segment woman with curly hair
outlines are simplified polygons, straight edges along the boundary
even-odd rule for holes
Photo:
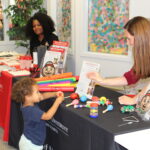
[[[53,33],[55,30],[54,23],[50,16],[49,16],[46,14],[38,12],[39,13],[34,14],[34,16],[30,18],[28,22],[27,21],[26,30],[26,35],[30,40],[30,52],[31,56],[33,56],[33,52],[38,46],[43,45],[47,46],[48,47],[52,45],[53,41],[58,41],[58,37]]]

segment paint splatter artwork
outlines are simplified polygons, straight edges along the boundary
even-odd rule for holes
[[[56,12],[57,16],[57,30],[58,36],[60,41],[65,41],[69,42],[69,45],[71,45],[71,0],[57,0],[57,14]]]
[[[126,55],[128,55],[126,40],[123,27],[128,20],[129,18],[129,0],[89,0],[88,15],[88,50],[91,52],[97,52],[113,54]]]

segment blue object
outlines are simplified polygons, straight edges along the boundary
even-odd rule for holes
[[[85,96],[81,96],[80,99],[81,102],[86,102],[87,101],[87,97]]]

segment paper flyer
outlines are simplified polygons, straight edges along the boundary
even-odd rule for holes
[[[84,61],[82,65],[82,66],[79,79],[77,86],[76,93],[77,93],[81,96],[83,96],[83,95],[90,99],[92,98],[95,86],[95,82],[87,78],[87,73],[90,72],[99,72],[100,70],[100,64],[94,62]]]

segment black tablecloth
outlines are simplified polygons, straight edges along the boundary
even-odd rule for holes
[[[113,102],[114,110],[110,112],[103,114],[102,112],[107,106],[99,106],[99,114],[98,118],[94,119],[89,117],[89,108],[83,108],[75,109],[71,106],[67,107],[64,106],[72,101],[68,97],[59,108],[56,114],[53,119],[46,122],[47,130],[47,135],[44,147],[45,150],[114,150],[125,149],[114,142],[114,135],[116,135],[133,131],[149,128],[150,124],[149,122],[144,122],[138,117],[136,113],[124,114],[120,113],[120,106],[118,102],[118,98],[121,94],[111,90],[103,87],[97,86],[94,93],[95,96],[105,96]],[[10,133],[9,144],[13,146],[17,147],[18,145],[19,138],[22,133],[22,122],[20,114],[20,107],[16,102],[12,102],[11,112],[10,129]],[[125,122],[121,118],[132,115],[139,119],[141,121],[138,123],[134,123],[130,125],[120,126],[117,126]],[[40,103],[40,107],[45,111],[49,109],[53,103],[54,100],[46,100]],[[71,93],[66,93],[67,96]],[[18,115],[16,117],[15,113]],[[14,136],[16,137],[14,140]]]

